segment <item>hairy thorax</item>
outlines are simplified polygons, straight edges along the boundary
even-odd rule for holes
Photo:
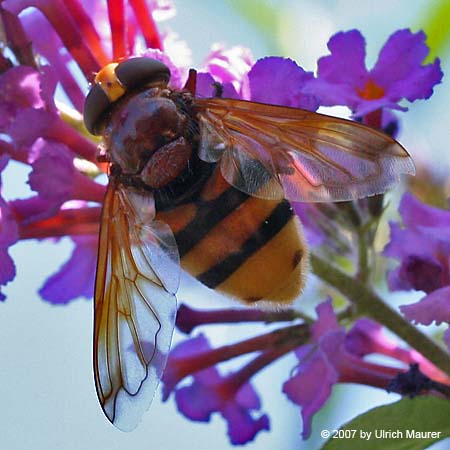
[[[186,168],[193,152],[192,131],[192,118],[189,114],[187,106],[189,98],[186,94],[175,93],[168,89],[153,87],[126,97],[115,106],[108,119],[108,124],[103,133],[104,138],[102,150],[105,159],[112,163],[111,173],[123,183],[137,187],[151,190],[163,188],[177,178]]]

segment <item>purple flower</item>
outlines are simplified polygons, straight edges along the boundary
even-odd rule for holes
[[[208,55],[202,68],[197,75],[196,86],[196,95],[202,97],[211,97],[215,96],[219,93],[223,98],[235,98],[250,99],[248,73],[253,63],[253,58],[249,50],[241,46],[237,46],[227,49],[219,44],[215,44]],[[218,86],[220,86],[220,92],[218,92]]]
[[[432,292],[414,304],[400,306],[400,309],[408,320],[419,324],[428,325],[434,322],[438,325],[442,323],[450,324],[450,285],[438,289]],[[444,341],[450,352],[450,325],[444,333]]]
[[[304,86],[315,77],[312,72],[306,72],[292,60],[288,58],[274,57],[266,57],[257,61],[253,66],[248,74],[252,101],[286,106],[311,110],[315,111],[319,105],[317,98],[312,95],[304,93]]]
[[[302,411],[303,429],[302,435],[305,440],[310,436],[312,417],[324,404],[331,394],[331,388],[339,380],[339,374],[335,367],[329,362],[327,351],[330,344],[334,342],[334,351],[339,350],[345,335],[338,325],[331,304],[331,299],[317,306],[318,321],[313,325],[313,343],[299,348],[295,353],[300,362],[295,374],[283,384],[283,391],[292,402],[301,406]]]
[[[323,106],[346,105],[352,110],[355,116],[362,116],[381,108],[388,108],[403,110],[407,109],[397,104],[404,98],[411,102],[420,99],[427,99],[432,95],[433,87],[441,81],[443,75],[440,68],[440,63],[437,58],[432,64],[421,65],[428,53],[428,48],[425,43],[425,34],[421,32],[413,33],[405,28],[392,34],[380,52],[378,60],[373,69],[367,70],[365,66],[365,41],[361,33],[357,30],[337,33],[329,40],[328,45],[331,55],[319,58],[317,79],[310,82],[307,91],[317,96]]]
[[[417,200],[412,194],[406,193],[399,206],[399,210],[406,228],[402,228],[396,223],[391,223],[391,238],[384,250],[384,255],[393,258],[399,259],[402,264],[388,274],[389,287],[393,290],[408,290],[412,289],[419,290],[429,293],[439,288],[450,284],[449,258],[450,254],[450,212],[426,205]]]
[[[12,123],[17,113],[23,109],[33,108],[36,109],[54,108],[53,98],[56,81],[48,67],[43,67],[41,72],[27,66],[17,66],[5,71],[0,76],[0,108],[1,114],[0,129],[4,132],[8,131],[8,126]]]
[[[384,334],[383,328],[379,323],[367,318],[358,319],[346,335],[345,344],[345,348],[352,354],[361,357],[368,355],[375,354],[387,356],[393,360],[397,360],[408,366],[412,364],[418,364],[422,373],[435,380],[444,383],[450,382],[448,376],[438,369],[428,360],[415,350],[401,347],[398,342]]]
[[[278,57],[268,57],[260,59],[250,67],[251,59],[247,58],[240,62],[241,72],[231,72],[227,69],[241,57],[242,48],[234,48],[227,52],[213,52],[210,61],[206,66],[207,72],[200,72],[197,77],[197,95],[207,97],[215,96],[217,92],[216,83],[221,83],[223,92],[220,94],[225,98],[240,98],[264,103],[301,108],[315,111],[319,105],[318,100],[312,95],[304,92],[304,88],[314,76],[311,72],[306,72],[291,59]]]
[[[70,301],[79,297],[92,298],[94,290],[96,258],[98,245],[98,240],[96,235],[88,235],[86,236],[72,237],[75,247],[68,261],[62,266],[58,272],[48,278],[38,292],[44,300],[54,304],[66,304]]]
[[[28,36],[33,43],[35,50],[45,57],[50,65],[46,70],[51,68],[51,72],[55,75],[57,74],[57,80],[61,85],[74,107],[80,110],[82,109],[85,95],[79,84],[74,78],[70,70],[69,65],[74,63],[70,53],[66,52],[60,52],[61,43],[60,39],[54,29],[42,14],[37,13],[37,11],[33,11],[23,17],[23,22],[28,34]],[[50,92],[51,98],[53,101],[53,92]]]
[[[418,362],[422,372],[437,381],[448,383],[450,379],[416,351],[403,348],[385,336],[380,325],[368,319],[359,319],[348,333],[340,326],[329,300],[317,306],[318,320],[310,326],[310,341],[304,333],[306,325],[287,327],[234,344],[212,349],[202,335],[178,346],[172,351],[164,376],[164,400],[174,391],[179,410],[191,420],[208,421],[212,412],[220,410],[225,419],[224,396],[231,403],[235,418],[242,413],[243,402],[240,398],[240,386],[246,386],[255,373],[289,351],[294,351],[300,362],[293,376],[283,384],[283,391],[291,401],[300,406],[303,420],[303,437],[307,438],[310,434],[312,417],[327,401],[335,384],[349,382],[385,388],[398,373],[397,368],[372,363],[365,360],[366,355],[377,354],[387,356],[405,366]],[[220,323],[222,318],[224,323],[239,323],[239,311],[200,311],[181,306],[180,315],[188,314],[178,322],[184,331],[191,331],[196,326]],[[214,366],[223,361],[260,350],[259,356],[234,373],[221,377]],[[286,320],[287,316],[261,311],[249,311],[241,316],[242,321],[257,321]],[[193,374],[193,384],[176,389],[179,382]],[[248,392],[253,401],[245,404],[259,409],[259,402]],[[251,421],[251,436],[259,428]],[[306,343],[298,347],[297,338]],[[230,427],[238,422],[232,419]]]
[[[53,217],[59,211],[61,206],[59,202],[51,202],[37,195],[24,199],[16,199],[9,202],[9,207],[13,212],[20,226],[28,226],[37,222],[43,220]]]
[[[417,353],[402,349],[380,335],[381,327],[372,321],[364,320],[358,321],[354,328],[347,334],[343,328],[339,326],[329,299],[319,305],[316,309],[318,318],[312,327],[312,342],[297,349],[295,353],[299,361],[297,369],[293,376],[283,384],[283,391],[292,402],[300,406],[303,423],[302,438],[307,439],[310,435],[312,418],[317,411],[321,409],[331,395],[333,384],[351,382],[386,388],[390,380],[398,373],[398,369],[368,362],[363,359],[364,355],[376,353],[389,356],[407,364],[414,362],[421,362],[421,369],[438,379],[448,383],[448,378]]]
[[[228,82],[226,83],[222,83],[218,81],[209,73],[203,72],[197,73],[196,84],[196,95],[199,97],[214,97],[219,93],[224,98],[241,98],[237,92],[232,83]]]
[[[1,195],[2,182],[1,178],[1,174],[8,162],[9,158],[7,154],[0,154],[0,286],[3,286],[14,279],[16,272],[14,263],[8,252],[8,248],[18,240],[18,230],[16,221],[10,209],[8,204]],[[0,289],[0,301],[4,301],[6,298]]]
[[[345,345],[347,350],[356,355],[363,356],[373,353],[386,354],[387,351],[391,351],[397,348],[397,344],[384,336],[382,330],[382,326],[370,319],[365,318],[357,320],[347,335]]]
[[[253,387],[248,383],[243,383],[237,373],[222,377],[216,367],[210,367],[194,373],[192,376],[193,380],[191,384],[175,390],[175,398],[178,409],[182,414],[194,421],[209,422],[212,414],[216,412],[220,413],[227,423],[228,427],[228,434],[232,445],[242,445],[253,440],[258,432],[269,429],[269,420],[266,414],[255,417],[255,413],[261,409],[260,401]],[[173,382],[172,375],[178,359],[182,359],[206,352],[210,349],[207,339],[202,334],[194,338],[183,342],[172,350],[164,377],[164,398],[168,398]]]
[[[240,99],[250,99],[248,75],[249,70],[253,64],[253,56],[249,50],[240,46],[236,46],[226,50],[220,43],[212,46],[211,52],[206,59],[201,72],[205,72],[210,74],[216,82],[223,84],[226,91],[236,92]]]
[[[428,325],[434,321],[437,323],[450,322],[450,290],[450,211],[443,210],[422,203],[412,195],[407,193],[403,197],[399,209],[405,228],[401,228],[397,223],[391,223],[391,238],[384,250],[384,255],[400,260],[400,266],[393,270],[388,275],[389,287],[393,290],[421,290],[428,294],[417,303],[410,305],[405,305],[400,308],[407,318],[417,323]]]
[[[29,176],[29,186],[35,191],[44,199],[57,203],[59,207],[63,203],[69,199],[73,189],[73,184],[76,170],[73,164],[73,156],[69,149],[63,145],[58,143],[51,144],[39,138],[35,142],[30,151],[30,162],[33,169]]]
[[[5,135],[9,136],[10,147],[7,152],[15,159],[25,163],[28,158],[28,147],[36,140],[35,133],[36,127],[41,130],[40,117],[52,117],[51,123],[55,122],[55,110],[53,96],[56,84],[56,80],[48,68],[44,68],[41,73],[29,67],[19,66],[7,70],[0,75],[0,131]]]
[[[413,304],[400,306],[400,309],[408,320],[425,325],[429,325],[434,322],[438,325],[442,323],[450,323],[450,285],[437,289],[426,296],[419,301]]]
[[[264,414],[254,418],[255,412],[260,409],[260,401],[253,387],[249,384],[244,385],[237,393],[226,383],[226,379],[222,378],[216,368],[210,368],[193,375],[193,381],[191,385],[176,389],[175,398],[179,411],[188,418],[195,421],[209,422],[212,413],[216,412],[220,413],[227,423],[230,442],[234,445],[242,445],[253,440],[258,432],[269,429],[269,421],[268,416]]]

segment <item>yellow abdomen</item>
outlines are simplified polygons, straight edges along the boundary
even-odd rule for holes
[[[179,249],[182,268],[207,286],[248,304],[252,304],[262,300],[286,303],[293,301],[299,294],[303,286],[308,261],[307,252],[300,224],[287,201],[274,201],[261,199],[249,196],[231,187],[222,177],[217,170],[208,181],[195,201],[178,206],[170,211],[158,213],[158,218],[167,222],[174,232]]]

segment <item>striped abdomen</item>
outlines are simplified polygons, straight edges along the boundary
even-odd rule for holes
[[[247,303],[252,303],[262,300],[288,302],[298,296],[302,287],[307,261],[306,249],[300,229],[300,225],[287,201],[271,201],[249,196],[231,187],[220,175],[220,171],[216,169],[195,198],[191,202],[180,205],[168,211],[159,212],[157,218],[169,224],[174,232],[180,254],[182,267],[208,287],[215,289]]]

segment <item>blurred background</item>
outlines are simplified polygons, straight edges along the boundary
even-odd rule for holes
[[[225,422],[216,414],[208,424],[190,422],[179,414],[172,399],[163,405],[160,401],[160,390],[137,430],[131,433],[123,433],[111,426],[103,415],[97,401],[91,368],[92,300],[78,299],[65,306],[53,306],[41,300],[37,293],[46,277],[56,271],[68,258],[72,247],[68,238],[57,242],[20,242],[10,249],[17,266],[17,278],[3,289],[8,298],[0,307],[0,450],[160,450],[223,450],[232,448],[227,438]],[[341,30],[360,29],[367,40],[368,68],[374,64],[379,50],[393,32],[399,28],[424,29],[428,34],[433,57],[441,56],[444,74],[450,73],[450,2],[439,0],[380,0],[376,2],[356,0],[220,0],[214,1],[178,0],[176,16],[162,25],[176,31],[192,51],[193,67],[200,66],[214,42],[248,47],[256,59],[268,55],[290,56],[306,70],[315,71],[317,58],[328,53],[326,45],[331,35]],[[302,428],[299,408],[289,403],[280,388],[295,364],[295,360],[288,356],[258,375],[254,381],[262,399],[262,410],[270,415],[271,431],[259,433],[254,441],[244,447],[249,450],[268,450],[318,449],[323,441],[319,436],[322,429],[332,430],[373,406],[397,400],[397,396],[369,388],[348,385],[336,387],[328,404],[314,419],[312,437],[306,442],[301,441],[300,434]],[[399,114],[401,125],[399,139],[413,156],[420,170],[426,170],[431,181],[440,184],[442,198],[449,194],[447,182],[450,168],[449,127],[450,83],[445,75],[443,83],[436,87],[432,99],[412,104],[409,112]],[[10,199],[29,195],[24,182],[28,171],[16,165],[8,168],[3,177],[3,195]],[[209,291],[186,280],[179,294],[181,301],[208,304],[217,302]],[[236,341],[236,328],[215,327],[212,342]]]

